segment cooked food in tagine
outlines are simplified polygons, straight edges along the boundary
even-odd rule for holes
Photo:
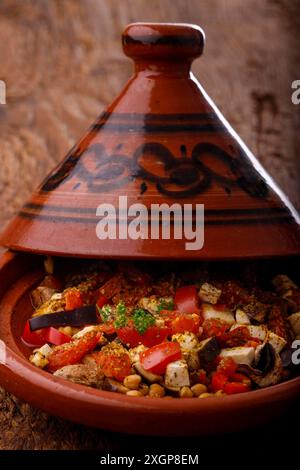
[[[204,397],[232,395],[270,386],[292,378],[299,370],[292,360],[294,339],[300,339],[300,289],[290,278],[282,273],[261,284],[250,268],[238,276],[234,271],[215,274],[209,265],[190,265],[188,270],[182,265],[143,264],[91,262],[85,264],[75,273],[57,277],[51,259],[47,259],[45,279],[30,293],[34,311],[25,326],[22,338],[27,345],[34,348],[29,359],[32,364],[66,380],[92,387],[138,397]]]

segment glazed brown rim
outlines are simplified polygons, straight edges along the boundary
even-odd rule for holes
[[[103,428],[114,431],[129,432],[138,434],[177,435],[188,434],[185,426],[183,433],[177,431],[173,433],[169,428],[165,431],[161,423],[175,415],[179,423],[183,414],[185,420],[189,421],[193,418],[208,420],[225,412],[233,416],[241,411],[246,410],[250,403],[257,402],[259,408],[267,406],[272,408],[272,401],[288,401],[290,397],[300,390],[300,378],[296,378],[284,383],[261,390],[257,390],[233,396],[211,397],[204,399],[193,398],[166,400],[162,398],[131,397],[113,392],[103,391],[72,383],[58,377],[53,376],[42,370],[38,370],[24,359],[7,348],[7,366],[0,365],[2,385],[11,392],[30,402],[34,401],[36,406],[52,414],[57,415],[75,422]],[[142,426],[145,415],[152,424],[160,422],[159,428],[154,432],[149,432]],[[80,412],[83,408],[94,415],[87,418],[81,419]],[[127,420],[132,420],[133,413],[136,429],[127,429]],[[78,415],[69,413],[67,406],[72,401],[72,410],[76,407],[79,411]],[[114,420],[110,425],[110,417],[112,413],[121,417],[118,425]],[[33,397],[31,392],[26,392],[36,386],[38,391],[37,395]],[[21,377],[23,391],[18,390],[17,381]],[[141,415],[142,421],[140,427],[136,423]],[[5,371],[3,381],[3,368],[10,370],[10,374]],[[61,410],[58,414],[56,407],[59,402]],[[207,429],[208,434],[215,431]],[[222,427],[219,432],[227,431]],[[231,430],[233,426],[229,425],[227,429]],[[244,428],[243,423],[237,428]],[[61,408],[63,403],[67,408]],[[100,416],[97,412],[101,412]],[[195,434],[194,430],[191,434]]]

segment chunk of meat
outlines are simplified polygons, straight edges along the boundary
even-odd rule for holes
[[[42,304],[50,300],[53,295],[56,291],[55,289],[49,287],[43,286],[39,286],[34,290],[32,291],[30,296],[33,307],[36,308],[40,307]]]
[[[123,279],[123,278],[122,274],[116,274],[116,275],[109,279],[99,290],[100,293],[109,299],[110,299],[120,292],[122,287]]]
[[[102,372],[100,367],[96,365],[77,364],[75,365],[68,365],[61,368],[54,372],[54,375],[76,383],[92,387],[101,389],[103,388],[105,376]]]
[[[269,315],[268,322],[268,329],[288,342],[291,340],[291,336],[289,328],[288,323],[285,318],[279,305],[273,305]]]

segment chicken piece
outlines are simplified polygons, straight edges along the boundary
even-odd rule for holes
[[[255,355],[255,351],[254,347],[236,347],[234,348],[222,349],[220,353],[220,356],[225,358],[228,357],[232,358],[237,364],[246,364],[250,366],[252,363],[254,359]]]
[[[217,304],[218,301],[222,293],[222,290],[217,288],[212,285],[208,283],[203,283],[199,291],[199,296],[202,301],[205,302],[212,304]]]
[[[201,364],[200,363],[199,355],[197,350],[182,350],[182,357],[186,362],[190,371],[194,371],[199,369]]]
[[[235,314],[235,318],[236,322],[240,325],[250,325],[250,321],[248,316],[243,310],[239,309],[237,309]]]
[[[179,391],[182,387],[186,386],[190,386],[190,381],[188,367],[186,361],[181,359],[177,361],[172,362],[167,365],[165,376],[165,387],[175,391]]]
[[[101,389],[103,388],[104,382],[105,377],[101,370],[99,366],[88,364],[77,364],[65,366],[55,371],[53,375],[60,377],[78,384],[86,385],[92,387]]]
[[[181,350],[183,359],[187,362],[189,370],[195,370],[199,369],[200,365],[199,354],[198,356],[199,342],[197,337],[194,333],[188,332],[183,333],[178,333],[172,336],[172,341],[175,341],[179,343]]]
[[[278,355],[287,344],[287,341],[283,338],[270,331],[268,331],[267,340],[267,342],[271,344],[273,347],[275,351]]]
[[[214,308],[211,304],[203,304],[202,307],[202,315],[205,321],[206,320],[213,319],[217,319],[225,322],[231,325],[235,323],[235,320],[233,314],[228,310],[224,308],[222,310],[218,308],[218,309]]]
[[[194,349],[197,349],[199,345],[199,342],[197,337],[194,333],[190,332],[186,332],[184,333],[178,333],[173,335],[172,337],[172,341],[175,341],[179,343],[181,349],[185,351],[190,351]]]
[[[258,338],[259,340],[264,341],[267,335],[267,328],[263,325],[243,325],[243,327],[247,328],[251,337],[254,338]],[[240,324],[236,324],[232,326],[230,331],[232,331],[238,328],[240,328],[241,325]]]

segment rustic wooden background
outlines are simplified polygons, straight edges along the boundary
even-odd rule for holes
[[[0,229],[11,218],[30,192],[45,175],[64,155],[91,122],[115,96],[130,74],[131,64],[121,51],[120,34],[127,23],[135,21],[168,21],[197,23],[203,27],[208,37],[204,56],[194,64],[194,71],[206,89],[248,145],[287,193],[296,205],[300,207],[300,161],[298,154],[300,139],[300,107],[291,103],[291,82],[300,78],[300,0],[24,0],[0,0],[0,79],[5,80],[7,87],[7,104],[0,107]],[[36,410],[0,389],[0,449],[126,449],[133,445],[143,448],[147,440],[84,428],[49,416]]]

